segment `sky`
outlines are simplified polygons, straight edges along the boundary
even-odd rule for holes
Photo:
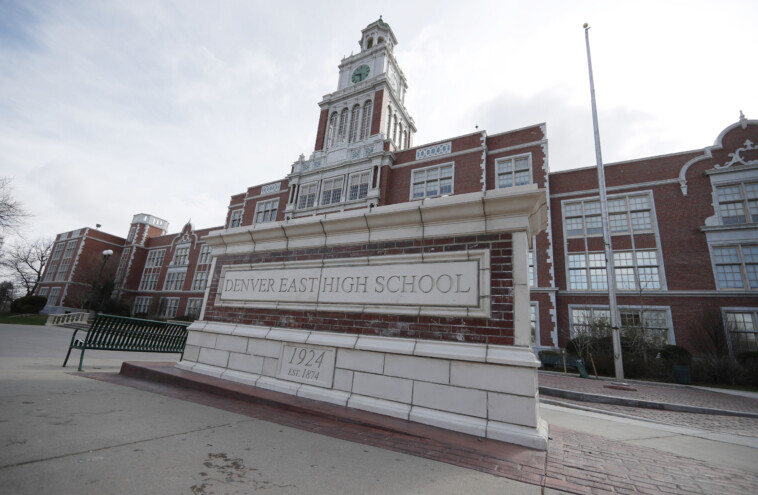
[[[30,240],[101,223],[103,231],[125,237],[133,214],[148,213],[170,221],[170,232],[178,232],[188,220],[197,229],[223,225],[230,196],[250,186],[284,178],[299,155],[313,152],[321,97],[336,90],[339,60],[359,50],[360,30],[382,15],[399,40],[394,53],[409,82],[405,104],[416,123],[415,146],[481,130],[494,134],[543,122],[547,124],[549,165],[552,172],[596,165],[583,23],[589,23],[603,161],[609,163],[706,147],[743,112],[749,118],[758,118],[758,70],[755,33],[758,1],[672,1],[389,1],[380,2],[331,1],[53,0],[0,1],[0,175],[12,178],[15,194],[31,215],[22,234]]]

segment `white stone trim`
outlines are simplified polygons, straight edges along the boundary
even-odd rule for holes
[[[537,373],[540,363],[530,348],[345,334],[198,321],[189,326],[188,347],[177,368],[283,393],[359,409],[544,450],[547,444],[547,434],[538,412]],[[307,342],[321,345],[336,354],[333,367],[325,372],[334,373],[329,385],[288,380],[285,376],[277,376],[282,347],[286,344]]]

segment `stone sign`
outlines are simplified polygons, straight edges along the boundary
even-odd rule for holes
[[[334,371],[336,350],[334,348],[314,346],[301,344],[283,344],[281,352],[277,377],[288,380],[331,388]]]
[[[220,306],[248,306],[277,308],[280,303],[292,303],[310,309],[316,306],[337,305],[344,311],[361,311],[374,308],[376,312],[393,312],[393,309],[432,310],[439,308],[461,312],[464,316],[472,312],[489,312],[484,306],[482,295],[489,295],[489,257],[486,250],[456,254],[427,255],[423,258],[413,255],[384,257],[380,260],[367,258],[284,263],[280,264],[232,265],[223,267],[216,304]]]

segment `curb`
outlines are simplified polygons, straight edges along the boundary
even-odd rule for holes
[[[716,415],[732,416],[754,418],[758,419],[758,413],[717,409],[680,404],[666,403],[649,401],[612,396],[571,391],[549,387],[539,386],[539,393],[543,395],[587,402],[632,407],[690,413]]]

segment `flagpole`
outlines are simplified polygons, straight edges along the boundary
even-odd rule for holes
[[[590,84],[595,146],[597,165],[598,185],[600,200],[603,235],[605,250],[607,283],[609,299],[610,319],[612,334],[615,374],[617,380],[623,380],[624,378],[620,337],[619,317],[617,304],[615,275],[606,197],[606,187],[599,135],[599,131],[593,74],[591,60],[589,38],[589,26],[586,22],[584,25]]]

